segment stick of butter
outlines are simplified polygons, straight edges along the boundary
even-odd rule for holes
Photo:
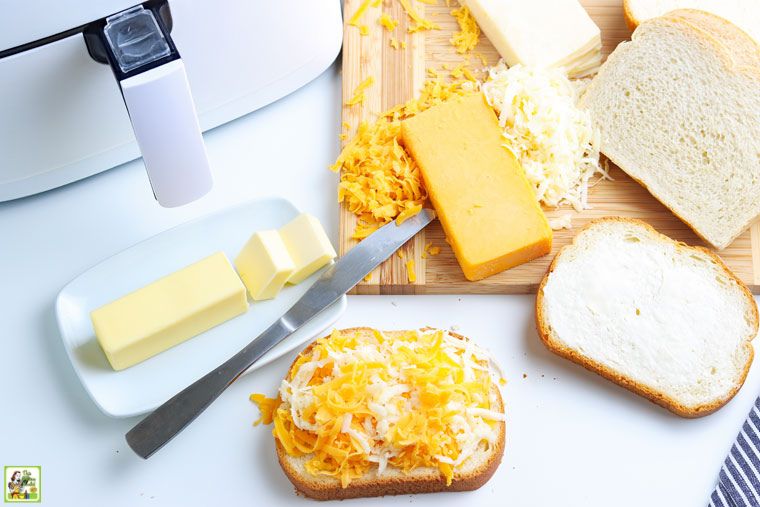
[[[577,0],[463,0],[482,30],[509,66],[519,63],[527,66],[550,67],[565,67],[570,75],[580,75],[599,64],[601,43],[600,30]]]
[[[481,93],[451,99],[403,121],[401,127],[402,142],[418,164],[431,200],[451,246],[466,278],[475,281],[549,253],[551,247],[552,232],[521,166],[514,156],[503,146],[501,129],[494,111],[489,107]]]
[[[235,265],[252,299],[257,300],[272,299],[277,295],[294,271],[296,267],[279,233],[273,230],[255,232],[245,245],[235,260]]]
[[[287,282],[296,285],[330,262],[336,257],[336,253],[320,222],[313,216],[307,213],[302,213],[279,230],[281,236],[295,265],[295,269]]]
[[[218,252],[91,312],[91,319],[99,343],[114,370],[122,370],[145,360],[167,349],[247,311],[248,305],[244,287],[224,253]]]

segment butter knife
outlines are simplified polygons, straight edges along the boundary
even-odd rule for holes
[[[230,385],[244,372],[267,352],[346,293],[382,262],[435,218],[435,212],[429,209],[424,209],[398,226],[395,221],[385,225],[359,243],[327,269],[321,276],[284,315],[243,349],[224,363],[174,396],[147,416],[126,434],[127,443],[137,455],[147,459],[186,427],[199,415]]]

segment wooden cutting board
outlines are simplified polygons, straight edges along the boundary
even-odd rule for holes
[[[691,245],[705,245],[692,231],[646,191],[610,163],[612,181],[601,181],[590,190],[590,209],[577,213],[570,207],[545,210],[549,217],[572,213],[572,229],[555,231],[552,254],[477,282],[470,282],[465,279],[437,220],[403,246],[403,258],[394,255],[373,272],[369,280],[361,283],[353,291],[358,294],[534,293],[557,250],[569,242],[582,226],[594,218],[613,215],[639,218],[648,222],[661,232]],[[458,4],[447,7],[446,0],[438,0],[438,6],[411,0],[414,7],[427,18],[439,25],[441,29],[408,34],[410,21],[397,0],[382,0],[381,7],[369,7],[359,21],[369,27],[369,34],[363,37],[356,26],[345,24],[342,65],[343,79],[342,89],[344,101],[349,98],[360,83],[372,75],[375,84],[366,90],[363,104],[342,107],[342,119],[349,126],[347,143],[361,120],[373,121],[376,114],[414,97],[426,78],[426,68],[441,70],[444,65],[452,67],[463,61],[463,56],[456,53],[449,40],[458,27],[449,11]],[[730,268],[756,293],[760,292],[760,223],[756,223],[729,247],[719,253]],[[601,30],[605,57],[621,42],[631,36],[625,24],[621,0],[581,0],[584,6]],[[351,238],[356,222],[355,216],[341,205],[340,216],[340,255],[356,244]],[[482,54],[490,66],[498,61],[498,54],[483,34],[474,52]],[[400,23],[392,33],[382,28],[377,21],[384,12]],[[344,19],[349,20],[363,0],[345,0]],[[430,242],[442,249],[439,255],[422,257],[425,247]],[[414,259],[416,282],[409,283],[406,262]],[[406,49],[394,49],[390,44],[392,37],[406,42]],[[470,68],[483,67],[479,59],[471,57]]]

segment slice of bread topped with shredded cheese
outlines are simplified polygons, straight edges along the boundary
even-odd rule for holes
[[[755,300],[745,285],[735,277],[716,255],[704,248],[687,246],[659,233],[646,223],[634,219],[606,218],[593,221],[557,254],[539,288],[536,303],[537,329],[542,340],[550,350],[684,417],[697,417],[711,413],[729,401],[743,384],[753,358],[752,340],[758,332],[758,310]]]
[[[298,491],[306,496],[321,500],[447,491],[465,491],[477,489],[490,479],[501,461],[505,444],[504,406],[490,354],[466,338],[443,330],[429,329],[383,332],[367,328],[335,330],[331,335],[315,341],[298,356],[280,387],[278,399],[267,399],[260,395],[252,395],[252,400],[260,406],[264,423],[273,422],[277,453],[282,469]]]

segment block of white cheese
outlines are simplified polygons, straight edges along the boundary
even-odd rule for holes
[[[588,55],[595,55],[598,61],[601,44],[600,30],[577,0],[461,0],[469,9],[482,30],[509,66],[520,63],[526,66],[549,67],[564,67],[572,77],[576,71],[575,62],[582,60]]]
[[[252,299],[257,300],[271,299],[276,296],[293,273],[295,269],[295,265],[278,231],[274,230],[268,230],[254,233],[235,259],[235,265]]]
[[[288,283],[295,284],[299,283],[329,263],[336,257],[336,253],[320,222],[313,216],[307,213],[302,213],[279,230],[281,236],[295,265],[295,269],[288,279]]]
[[[98,341],[112,367],[116,370],[121,370],[143,361],[175,345],[245,312],[248,307],[244,286],[226,256],[221,252],[216,253],[101,307],[91,312],[91,318]]]

